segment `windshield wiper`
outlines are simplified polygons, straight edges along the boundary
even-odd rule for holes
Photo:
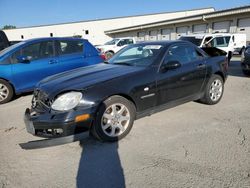
[[[122,62],[120,63],[112,63],[115,65],[121,65],[132,66],[132,64],[130,63]]]
[[[109,62],[107,61],[105,61],[102,63],[109,64]]]

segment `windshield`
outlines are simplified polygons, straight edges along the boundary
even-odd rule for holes
[[[202,41],[202,38],[190,37],[180,37],[180,40],[188,41],[196,45],[196,46],[200,46]]]
[[[113,39],[113,40],[106,42],[105,45],[114,45],[120,40],[118,39]]]
[[[24,42],[21,42],[17,43],[9,47],[4,49],[1,51],[0,52],[0,57],[4,55],[10,51],[26,43]]]
[[[155,44],[135,44],[137,45],[132,45],[125,48],[120,51],[112,57],[109,61],[110,64],[116,64],[132,66],[145,66],[145,67],[152,64],[163,50],[164,46],[163,45]]]

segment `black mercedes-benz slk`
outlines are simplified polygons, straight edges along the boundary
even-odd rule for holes
[[[218,103],[222,97],[224,90],[224,83],[227,77],[227,69],[228,65],[226,57],[219,56],[211,57],[202,50],[190,43],[185,41],[159,41],[157,42],[147,42],[131,45],[123,49],[116,54],[107,62],[66,72],[49,77],[41,81],[35,88],[31,109],[26,109],[25,116],[25,123],[28,132],[34,135],[44,137],[59,137],[73,135],[88,130],[97,138],[104,141],[115,141],[121,139],[129,133],[135,120],[162,110],[182,104],[186,102],[199,100],[204,103],[211,105]]]

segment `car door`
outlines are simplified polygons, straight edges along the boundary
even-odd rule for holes
[[[175,44],[169,47],[162,64],[159,70],[160,70],[157,77],[157,88],[158,90],[157,105],[159,105],[177,100],[186,98],[191,97],[197,95],[201,92],[201,89],[205,79],[206,71],[205,57],[197,51],[196,47],[190,44],[184,44],[178,43],[180,44]],[[178,62],[181,66],[174,68],[162,71],[164,66],[172,63],[173,62]]]
[[[54,63],[56,62],[54,50],[54,42],[53,40],[49,40],[47,41],[35,42],[27,45],[17,51],[11,55],[12,67],[12,73],[15,84],[17,88],[18,89],[22,91],[32,90],[35,85],[44,78],[53,74],[54,74]],[[25,59],[24,61],[20,61],[23,57]]]
[[[117,45],[116,49],[117,47],[116,51],[118,51],[123,48],[132,43],[130,42],[133,42],[132,39],[124,39],[120,40],[117,44]]]
[[[88,61],[86,55],[85,57],[84,49],[87,46],[84,46],[84,42],[83,40],[71,39],[61,39],[63,40],[58,40],[56,41],[57,57],[58,62],[57,73],[81,67],[86,66],[88,65]]]

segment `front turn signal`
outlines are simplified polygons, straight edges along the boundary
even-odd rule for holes
[[[76,123],[88,120],[90,117],[90,115],[88,114],[82,114],[84,115],[79,115],[75,117],[75,121]]]

